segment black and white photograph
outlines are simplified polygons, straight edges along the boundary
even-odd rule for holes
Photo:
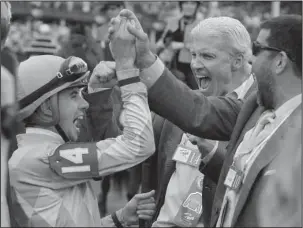
[[[142,1],[1,1],[1,227],[136,227],[145,228],[172,227],[302,227],[302,50],[302,1]]]

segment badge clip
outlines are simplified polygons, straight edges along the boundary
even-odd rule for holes
[[[244,173],[236,167],[233,165],[232,165],[229,170],[225,179],[224,184],[224,185],[233,190],[238,190],[242,184],[242,182],[244,178]]]

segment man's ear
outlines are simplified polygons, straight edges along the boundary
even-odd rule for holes
[[[288,61],[288,58],[286,53],[282,51],[283,52],[281,52],[275,57],[276,59],[274,66],[274,70],[278,76],[279,73],[280,74],[286,69]]]
[[[50,99],[48,99],[42,103],[38,108],[33,115],[34,115],[33,120],[35,124],[43,126],[53,126],[55,123],[53,116]]]
[[[243,60],[244,58],[242,54],[237,54],[237,55],[233,57],[232,62],[231,68],[233,72],[239,70],[243,65]]]
[[[45,100],[40,106],[40,110],[42,111],[42,113],[48,116],[51,116],[52,115],[51,104],[50,99]]]

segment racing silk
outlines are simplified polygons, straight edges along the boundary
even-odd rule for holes
[[[68,226],[77,227],[86,227],[115,226],[110,216],[100,219],[97,200],[89,180],[94,177],[108,175],[131,167],[147,159],[155,151],[151,118],[147,100],[146,88],[141,82],[121,87],[123,106],[120,121],[124,128],[123,134],[116,138],[112,138],[93,143],[64,143],[63,139],[56,133],[49,130],[38,128],[27,128],[25,134],[17,135],[18,147],[9,161],[9,166],[14,216],[18,226],[27,227],[64,227]]]

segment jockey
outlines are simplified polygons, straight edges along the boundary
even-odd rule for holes
[[[154,151],[154,143],[150,112],[148,105],[146,88],[141,82],[137,80],[139,72],[137,69],[128,69],[117,71],[118,82],[121,88],[121,94],[123,105],[120,120],[124,130],[121,136],[92,143],[75,143],[79,135],[81,126],[80,122],[84,117],[88,108],[94,111],[86,113],[92,116],[93,125],[110,122],[112,109],[108,104],[107,97],[108,89],[96,92],[95,88],[101,85],[105,79],[98,76],[98,69],[94,71],[90,78],[88,85],[86,80],[89,74],[86,63],[81,59],[73,56],[66,59],[56,56],[44,55],[32,57],[20,64],[18,76],[19,78],[18,99],[21,107],[17,117],[25,122],[26,132],[17,136],[18,148],[13,154],[9,162],[10,179],[12,190],[12,204],[16,225],[24,227],[35,226],[80,226],[85,227],[130,225],[137,222],[139,218],[148,219],[154,208],[153,191],[143,194],[136,195],[125,207],[104,218],[100,219],[96,197],[89,180],[96,177],[105,176],[131,167],[147,159]],[[103,118],[103,122],[98,123],[98,118]]]

